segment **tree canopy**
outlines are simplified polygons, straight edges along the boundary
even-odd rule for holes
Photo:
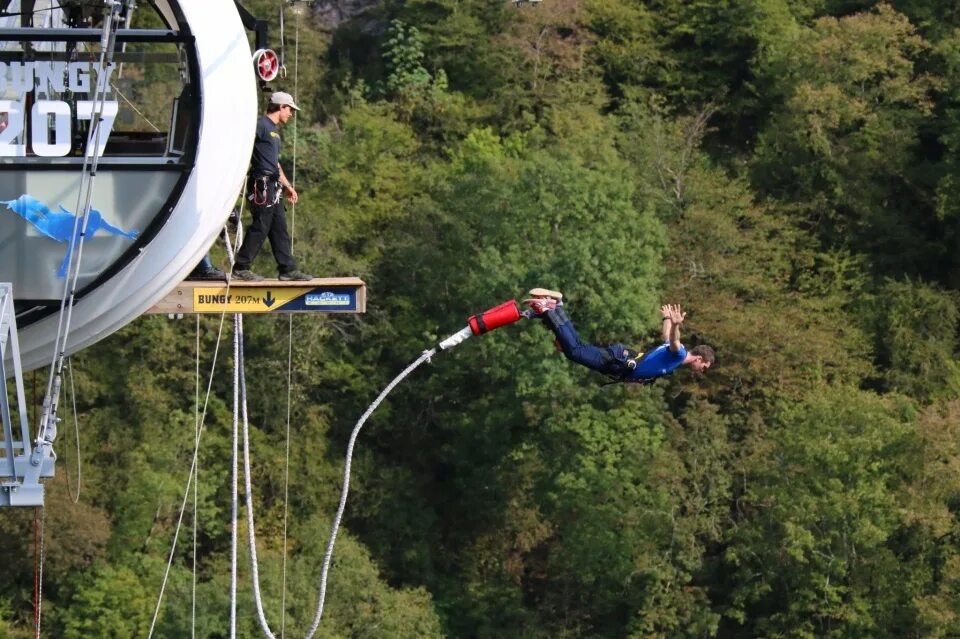
[[[335,552],[322,637],[722,637],[948,637],[960,634],[960,273],[957,258],[960,139],[960,12],[947,2],[815,0],[548,0],[528,4],[485,0],[382,2],[328,31],[309,13],[300,20],[296,130],[285,128],[282,160],[301,191],[293,222],[297,259],[312,273],[362,276],[369,286],[365,316],[247,317],[245,341],[261,583],[270,623],[296,635],[310,626],[349,430],[380,389],[425,349],[463,326],[467,317],[539,286],[562,289],[567,310],[585,339],[647,347],[659,340],[659,304],[680,303],[688,313],[683,340],[716,348],[717,364],[702,378],[682,370],[651,387],[602,386],[603,378],[562,358],[539,323],[525,321],[472,340],[416,371],[369,420],[355,452],[351,498]],[[203,381],[221,345],[204,422],[196,497],[192,491],[154,636],[226,637],[230,573],[231,354],[218,317],[175,321],[147,316],[72,359],[81,459],[72,427],[60,427],[58,476],[47,485],[43,626],[52,637],[144,637],[150,626],[179,516],[196,437],[197,351]],[[32,636],[34,513],[4,512],[0,528],[8,545],[0,636]],[[239,637],[259,636],[248,566],[241,564]],[[244,5],[277,24],[276,2],[249,0]]]

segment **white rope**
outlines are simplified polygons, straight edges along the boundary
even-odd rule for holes
[[[239,382],[240,374],[240,359],[242,350],[239,343],[242,338],[242,314],[236,313],[234,317],[234,369],[233,378],[234,388],[232,442],[232,468],[231,491],[232,500],[231,521],[231,580],[230,599],[231,603],[230,614],[230,639],[235,639],[236,635],[237,581],[237,549],[238,491],[238,432],[239,398],[240,386]]]
[[[293,330],[293,313],[288,318],[288,371],[285,442],[284,485],[283,531],[282,543],[283,547],[281,574],[281,593],[280,612],[281,618],[280,633],[281,639],[285,636],[287,578],[288,542],[289,469],[290,465],[291,418]],[[295,31],[294,90],[294,95],[299,96],[299,42],[300,12],[296,10]],[[293,145],[292,183],[296,185],[298,145],[298,118],[294,118]],[[291,209],[291,252],[292,254],[296,235],[295,227],[296,221],[296,203],[293,203]]]
[[[192,483],[198,478],[198,457],[205,424],[205,418],[212,390],[213,378],[218,359],[226,315],[226,310],[220,314],[217,337],[207,382],[203,405],[199,420],[199,426],[195,431],[195,444],[193,457],[185,488],[171,549],[163,578],[150,629],[148,635],[148,639],[153,636],[173,561]],[[242,236],[242,215],[245,199],[245,179],[238,188],[241,198],[241,206],[238,212],[237,231],[237,240]],[[231,270],[235,260],[235,256],[229,233],[225,227],[223,235]],[[231,596],[232,618],[231,628],[233,633],[230,637],[235,637],[235,590]],[[199,314],[197,319],[198,327],[197,340],[198,358],[197,366],[199,369]],[[226,290],[228,295],[232,284],[228,276]],[[194,501],[196,509],[197,492],[196,486],[194,486]],[[193,623],[195,624],[195,601]]]
[[[259,622],[265,635],[271,639],[275,639],[264,614],[260,586],[256,542],[254,506],[249,451],[249,430],[246,403],[246,391],[243,358],[242,317],[237,314],[236,318],[235,358],[240,364],[235,366],[235,384],[234,419],[236,440],[237,407],[239,403],[243,424],[244,467],[249,547],[254,597]],[[335,542],[346,504],[348,494],[353,452],[358,435],[366,421],[392,390],[421,364],[437,353],[437,347],[426,351],[392,380],[367,409],[355,426],[349,439],[346,455],[341,496],[330,534],[321,572],[320,592],[315,617],[305,639],[312,639],[319,627],[325,603],[328,576]],[[236,575],[233,571],[231,578],[232,600],[235,600]],[[235,476],[238,464],[235,454],[233,466]],[[239,387],[239,402],[237,397]]]
[[[243,432],[244,480],[248,534],[248,544],[252,578],[254,598],[259,622],[264,634],[271,639],[276,639],[266,619],[263,607],[260,586],[254,519],[254,499],[252,488],[249,436],[249,424],[247,406],[243,347],[242,316],[238,314],[240,318],[239,343],[239,378],[240,406]]]
[[[281,639],[285,636],[287,569],[288,551],[288,526],[289,482],[291,427],[292,393],[292,374],[293,366],[292,362],[293,342],[293,314],[289,314],[288,323],[288,361],[286,418],[284,472],[284,495],[282,544],[283,550],[281,571],[280,632]]]
[[[64,298],[61,303],[61,315],[66,305],[66,321],[61,318],[62,338],[56,345],[58,351],[55,355],[55,366],[58,374],[61,369],[72,317],[73,302],[79,278],[85,237],[87,233],[95,179],[99,163],[100,149],[100,132],[103,121],[103,112],[108,91],[109,69],[112,64],[116,43],[117,22],[114,13],[120,8],[120,3],[116,1],[105,12],[100,60],[93,100],[94,106],[91,117],[81,174],[81,182],[78,194],[76,209],[80,216],[75,215],[73,231],[68,249],[70,258],[64,285]],[[69,287],[69,304],[66,304],[66,294]],[[51,375],[55,368],[52,362]],[[76,232],[80,229],[79,240]]]
[[[196,635],[197,576],[197,557],[198,507],[199,466],[195,473],[197,478],[194,482],[192,559],[191,616],[191,638],[195,639]],[[196,316],[195,341],[195,431],[194,446],[199,449],[200,415],[200,316],[199,312]]]
[[[361,429],[368,418],[390,392],[406,377],[424,362],[429,360],[438,350],[434,348],[423,352],[421,356],[400,373],[380,394],[361,417],[352,432],[348,443],[343,476],[343,486],[337,511],[332,526],[321,573],[321,579],[320,592],[317,611],[312,627],[307,635],[307,639],[312,639],[320,624],[325,601],[328,574],[336,538],[346,504],[349,488],[350,474],[353,451],[356,439]]]
[[[94,184],[99,158],[99,134],[103,118],[103,111],[106,99],[108,75],[116,44],[117,20],[115,14],[121,7],[120,1],[114,0],[109,6],[105,7],[98,74],[93,96],[94,107],[87,139],[79,186],[76,211],[68,251],[69,258],[61,300],[56,337],[42,416],[38,427],[37,442],[54,440],[56,429],[56,417],[61,379],[60,375],[63,365],[82,259],[84,239],[87,231]],[[81,215],[80,203],[85,190],[86,196]]]
[[[68,251],[70,257],[64,283],[58,320],[58,325],[43,412],[37,432],[37,446],[43,441],[52,441],[56,432],[56,416],[62,369],[65,355],[82,256],[83,239],[86,234],[95,175],[98,161],[99,133],[106,96],[107,77],[116,43],[116,27],[115,13],[122,6],[117,1],[105,8],[100,61],[94,97],[95,108],[92,114],[78,195],[78,214],[81,195],[86,182],[87,196],[81,220],[75,215]],[[43,570],[44,564],[44,531],[45,509],[41,508],[40,550],[37,591],[37,606],[35,630],[37,639],[41,635]],[[80,232],[78,247],[72,247],[79,228]],[[93,162],[88,165],[91,151],[93,144]]]
[[[181,505],[172,545],[168,559],[156,605],[154,614],[148,634],[148,639],[153,636],[175,553],[187,503],[190,495],[190,489],[196,474],[198,462],[199,448],[205,424],[205,418],[212,390],[213,376],[216,368],[222,336],[225,316],[225,311],[220,318],[217,338],[207,383],[206,393],[200,418],[199,431],[195,436],[195,444],[193,456]],[[229,281],[227,287],[229,292]]]

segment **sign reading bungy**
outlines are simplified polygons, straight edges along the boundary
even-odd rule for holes
[[[64,157],[72,150],[73,119],[93,121],[99,104],[94,100],[75,100],[75,111],[70,103],[55,98],[67,92],[95,97],[91,92],[95,80],[97,89],[105,95],[110,94],[110,81],[116,65],[110,65],[105,74],[98,74],[97,66],[90,62],[35,61],[31,62],[0,62],[0,96],[13,94],[20,97],[13,99],[0,99],[0,157],[22,157],[26,155],[26,135],[30,136],[30,149],[38,157]],[[102,157],[120,106],[116,100],[101,101],[100,125],[91,156]],[[34,96],[30,119],[26,117],[27,96],[32,91]]]
[[[300,286],[269,287],[271,286],[215,287],[197,284],[193,289],[193,307],[186,312],[208,313],[215,312],[265,313],[278,312],[284,313],[295,312],[362,312],[358,305],[358,295],[356,287],[347,287],[311,286],[308,281]]]

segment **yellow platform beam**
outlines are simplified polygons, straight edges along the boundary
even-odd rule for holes
[[[233,280],[229,283],[212,281],[185,281],[174,289],[146,313],[155,314],[233,313],[364,313],[366,309],[366,285],[361,279],[352,277],[316,278],[304,281],[266,280],[255,282]]]

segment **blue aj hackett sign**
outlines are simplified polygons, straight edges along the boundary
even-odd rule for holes
[[[305,311],[348,312],[357,310],[357,291],[353,288],[318,288],[292,300],[282,307],[284,311],[293,311],[300,310]]]
[[[346,306],[350,306],[353,302],[352,296],[347,293],[337,293],[329,291],[323,291],[325,292],[308,294],[305,297],[305,302],[307,306],[335,306],[339,307]]]

